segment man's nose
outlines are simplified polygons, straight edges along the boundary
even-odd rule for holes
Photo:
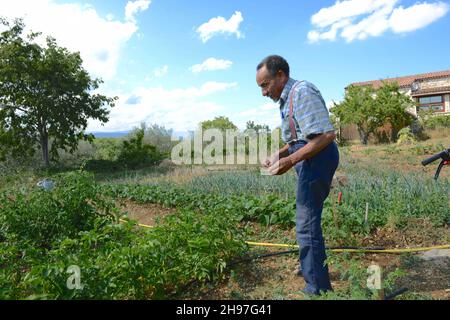
[[[268,91],[265,89],[262,90],[262,94],[265,98],[268,94]]]

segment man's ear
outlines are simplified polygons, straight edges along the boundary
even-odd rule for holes
[[[278,70],[276,76],[277,74],[277,77],[281,78],[279,79],[286,77],[285,73],[281,70]]]

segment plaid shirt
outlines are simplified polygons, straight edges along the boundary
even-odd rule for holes
[[[281,128],[282,138],[285,143],[290,143],[299,140],[309,141],[311,135],[324,133],[335,130],[330,121],[329,114],[324,101],[319,90],[313,84],[306,81],[299,81],[293,93],[291,88],[298,82],[290,77],[284,88],[280,98],[280,110],[282,121]],[[293,114],[294,122],[297,134],[297,138],[295,141],[292,137],[289,122],[289,105],[292,94],[294,94],[293,109]]]

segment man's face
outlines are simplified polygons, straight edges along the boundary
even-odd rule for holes
[[[284,73],[280,71],[274,76],[271,75],[265,66],[264,66],[258,70],[256,77],[256,81],[259,87],[261,87],[262,93],[263,96],[271,98],[275,103],[279,100],[285,84],[286,77]]]

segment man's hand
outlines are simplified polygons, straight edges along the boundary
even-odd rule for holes
[[[267,157],[263,163],[262,162],[262,167],[266,168],[270,168],[273,165],[278,161],[278,156],[276,155],[272,155],[274,156]]]
[[[294,164],[291,160],[290,157],[286,157],[284,158],[283,158],[278,161],[271,166],[270,166],[269,170],[268,170],[271,175],[282,175],[294,166]]]
[[[287,143],[286,145],[276,152],[270,156],[266,158],[264,162],[262,163],[262,167],[267,169],[274,165],[276,163],[282,158],[289,156],[289,151],[288,153],[289,146]]]

